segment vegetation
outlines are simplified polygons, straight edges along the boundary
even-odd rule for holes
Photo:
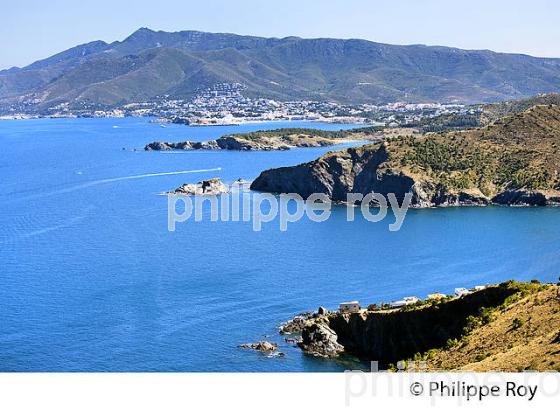
[[[485,104],[481,104],[470,106],[468,111],[463,113],[453,113],[445,114],[431,118],[422,118],[421,120],[407,124],[406,127],[418,128],[422,133],[472,129],[482,127],[488,125],[501,118],[521,113],[537,105],[560,105],[560,94],[555,93],[543,94],[524,99],[497,103]]]
[[[232,134],[231,136],[238,137],[248,140],[258,140],[264,138],[279,138],[291,135],[297,135],[319,137],[329,139],[359,139],[379,134],[385,130],[385,127],[381,126],[370,126],[368,127],[363,127],[346,130],[331,131],[307,128],[286,128],[270,130],[262,130],[245,133]]]
[[[439,132],[453,130],[458,130],[476,128],[482,126],[481,111],[475,110],[472,112],[468,112],[463,114],[457,113],[444,114],[433,118],[422,118],[421,120],[407,124],[406,127],[415,128],[420,129],[423,133],[434,132]]]
[[[386,142],[389,159],[384,168],[400,168],[412,174],[422,174],[425,179],[451,191],[477,189],[486,195],[492,195],[505,188],[545,189],[558,189],[560,185],[560,107],[556,105],[535,106],[522,113],[512,115],[477,130],[429,134],[417,137],[410,136],[394,138]]]
[[[428,369],[444,369],[521,371],[529,369],[534,370],[560,370],[560,362],[557,356],[559,351],[556,345],[560,335],[556,333],[560,322],[558,294],[560,290],[557,285],[541,284],[536,281],[529,283],[509,281],[499,285],[514,291],[500,306],[481,309],[479,316],[469,316],[461,339],[450,339],[444,348],[436,350],[427,359]]]
[[[499,103],[487,104],[476,106],[481,112],[480,118],[481,124],[487,124],[501,118],[525,111],[537,105],[560,105],[560,94],[556,93],[551,93],[549,94],[542,94],[525,99],[509,101]]]
[[[31,94],[43,95],[44,99],[37,109],[44,109],[65,102],[72,107],[93,106],[106,107],[133,102],[154,100],[165,95],[172,99],[187,99],[196,94],[196,90],[220,83],[243,82],[247,87],[244,93],[247,97],[264,97],[279,100],[310,100],[376,104],[406,100],[413,102],[454,100],[466,103],[502,100],[532,95],[542,91],[558,89],[560,69],[554,60],[526,56],[521,60],[516,55],[412,45],[408,46],[389,45],[360,40],[282,38],[267,39],[229,34],[217,34],[186,31],[170,33],[142,28],[124,40],[111,43],[97,41],[75,47],[24,68],[4,71],[0,83],[0,108]],[[158,43],[166,46],[153,48]]]
[[[557,346],[560,341],[560,334],[557,329],[560,324],[560,315],[558,293],[560,289],[557,285],[541,284],[534,280],[531,283],[508,281],[490,288],[501,289],[507,296],[499,304],[491,306],[481,306],[477,313],[466,317],[465,324],[459,335],[450,337],[443,346],[414,353],[410,358],[389,366],[389,370],[401,370],[404,362],[406,367],[421,361],[428,370],[458,369],[473,370],[493,370],[516,371],[528,369],[539,370],[560,370],[560,362],[557,355],[560,351]]]
[[[524,322],[522,319],[518,318],[514,318],[512,322],[511,330],[516,330],[522,327],[524,323]]]

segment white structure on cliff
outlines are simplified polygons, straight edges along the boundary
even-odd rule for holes
[[[401,300],[395,301],[390,303],[390,307],[393,308],[397,308],[413,304],[419,301],[419,298],[418,298],[414,296],[408,296],[410,297],[406,297]]]
[[[472,292],[465,288],[456,288],[454,292],[456,296],[461,297],[467,295],[471,293]]]
[[[339,304],[339,312],[342,313],[356,313],[360,311],[360,306],[358,301],[352,301],[350,302],[344,302]]]

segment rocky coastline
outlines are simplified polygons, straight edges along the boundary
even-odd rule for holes
[[[560,206],[560,106],[536,106],[522,113],[507,117],[481,129],[419,136],[390,138],[378,143],[328,153],[313,161],[294,166],[265,170],[253,182],[251,190],[278,193],[296,193],[306,198],[314,193],[326,194],[332,201],[347,202],[348,195],[353,193],[365,195],[373,191],[386,196],[392,192],[401,204],[407,194],[411,194],[411,207],[422,208],[434,207],[502,205],[515,206]]]
[[[533,206],[560,206],[560,191],[556,189],[536,189],[506,186],[493,193],[485,194],[477,186],[464,189],[454,189],[430,180],[424,176],[400,169],[384,168],[383,163],[388,154],[385,145],[381,144],[372,148],[355,148],[329,153],[315,161],[294,166],[265,170],[251,184],[251,190],[275,193],[296,193],[306,198],[315,193],[325,194],[334,202],[352,205],[359,204],[359,200],[351,204],[347,202],[348,194],[358,193],[364,196],[371,192],[381,193],[386,196],[393,193],[401,205],[407,194],[411,194],[410,208],[458,207],[463,206],[487,206],[491,205],[528,207]]]
[[[391,369],[397,362],[411,360],[426,360],[433,369],[437,369],[440,357],[451,355],[454,349],[461,350],[461,366],[468,366],[470,360],[481,355],[501,354],[513,352],[513,340],[527,340],[527,333],[513,334],[508,322],[511,316],[516,317],[518,311],[528,314],[525,306],[532,302],[542,306],[549,304],[549,318],[540,324],[538,329],[534,329],[535,335],[543,333],[548,344],[543,347],[553,351],[560,337],[555,326],[560,320],[557,309],[560,304],[560,285],[516,282],[509,281],[496,285],[487,286],[461,296],[419,301],[413,305],[399,308],[381,308],[376,306],[350,313],[324,311],[309,314],[304,317],[298,315],[296,320],[287,322],[288,328],[302,335],[297,345],[303,352],[312,356],[331,359],[349,355],[368,361],[377,361],[381,369]],[[481,340],[477,337],[468,338],[477,332],[495,340]],[[486,327],[491,325],[501,329],[488,332]],[[502,330],[506,336],[499,335]]]
[[[332,146],[344,142],[318,136],[302,135],[291,135],[283,137],[262,137],[258,139],[248,139],[236,136],[224,136],[217,139],[203,142],[184,141],[182,142],[153,142],[146,145],[143,150],[150,151],[187,150],[222,150],[245,151],[259,151],[288,150],[298,147],[302,147],[306,148],[317,147]]]

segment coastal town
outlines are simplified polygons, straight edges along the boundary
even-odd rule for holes
[[[377,125],[396,127],[417,123],[423,120],[449,114],[474,114],[479,108],[457,104],[396,102],[382,105],[364,104],[343,104],[334,102],[305,100],[285,101],[263,98],[254,98],[245,96],[246,86],[239,83],[218,83],[211,87],[198,90],[191,99],[175,99],[167,95],[160,96],[150,101],[134,102],[111,108],[100,107],[83,101],[72,105],[68,103],[61,103],[54,106],[38,109],[38,101],[30,100],[2,109],[0,119],[20,119],[41,117],[64,118],[144,117],[153,117],[152,121],[160,124],[171,123],[202,126],[238,125],[249,122],[286,121],[309,121]]]

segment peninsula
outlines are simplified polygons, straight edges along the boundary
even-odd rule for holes
[[[226,135],[214,140],[202,142],[185,141],[181,142],[152,142],[143,148],[148,151],[155,150],[228,150],[249,151],[258,150],[287,150],[297,147],[318,147],[331,146],[359,140],[372,141],[380,141],[393,130],[386,130],[382,127],[373,126],[342,131],[330,131],[302,128],[291,128]],[[414,131],[407,129],[408,134]]]
[[[560,105],[535,105],[524,111],[500,118],[483,127],[470,130],[430,133],[386,138],[381,142],[328,153],[316,160],[295,166],[266,170],[250,185],[253,190],[278,193],[296,193],[306,197],[314,193],[325,193],[334,201],[346,201],[348,193],[360,193],[364,195],[372,191],[383,194],[394,193],[400,202],[406,194],[412,193],[412,207],[496,205],[560,205]]]

